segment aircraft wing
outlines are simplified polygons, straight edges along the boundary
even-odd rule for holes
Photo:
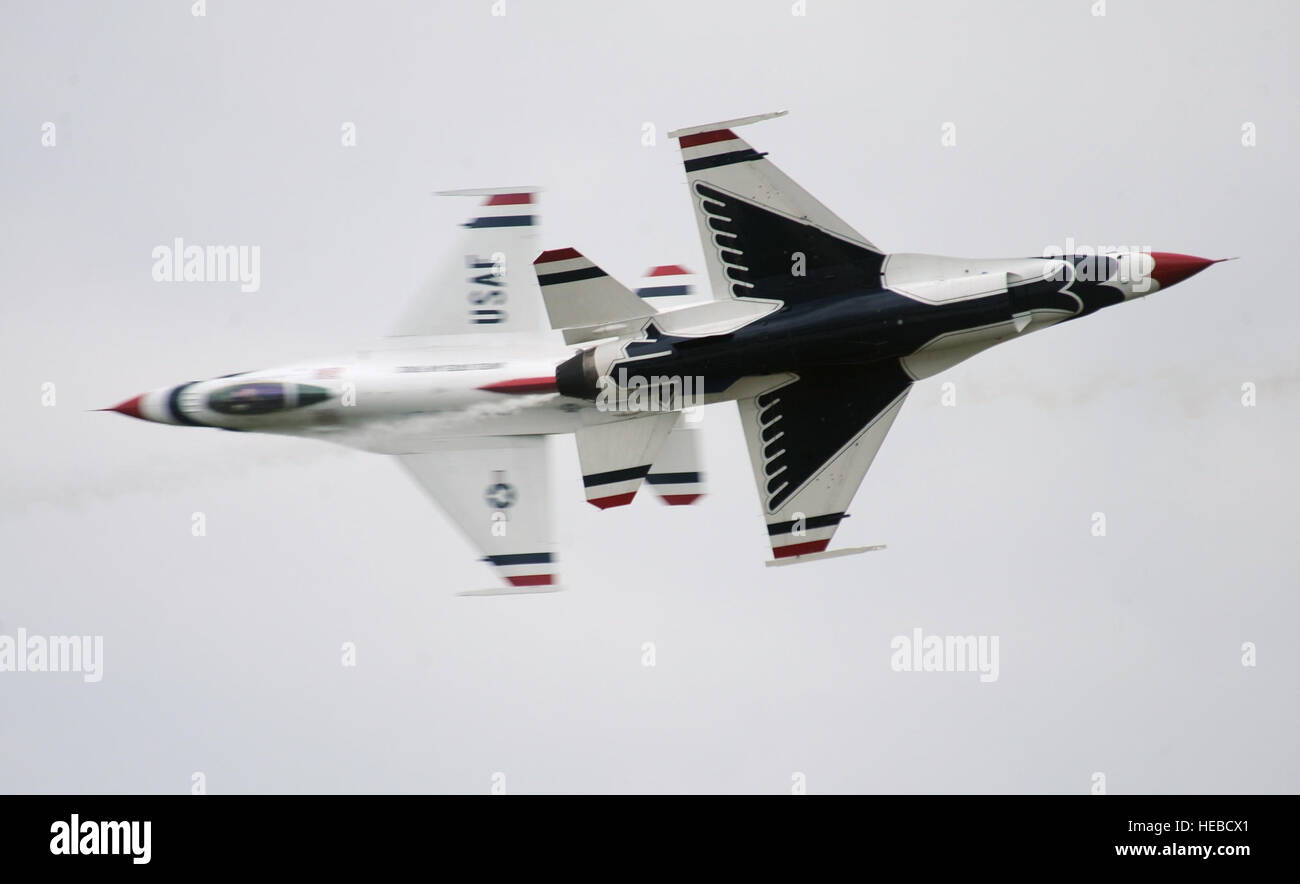
[[[823,297],[863,285],[877,284],[881,251],[741,138],[732,129],[785,114],[778,112],[681,129],[668,134],[678,138],[714,299],[764,300],[780,304],[811,296]]]
[[[462,224],[457,240],[439,268],[412,299],[390,334],[397,336],[419,336],[549,332],[550,326],[531,262],[538,251],[537,188],[519,187],[445,191],[443,195],[483,197],[474,215]]]
[[[491,436],[447,441],[430,451],[396,456],[402,465],[484,556],[483,561],[493,565],[506,587],[460,593],[464,595],[490,595],[557,591],[555,544],[552,539],[547,444],[545,436]]]
[[[894,360],[874,366],[836,366],[774,377],[772,386],[758,395],[737,401],[774,557],[772,565],[861,551],[867,548],[826,552],[829,543],[908,394],[912,381]]]

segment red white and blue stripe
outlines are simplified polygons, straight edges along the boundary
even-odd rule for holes
[[[465,222],[463,226],[471,229],[513,227],[531,227],[537,224],[537,216],[532,212],[536,194],[529,192],[495,193],[488,196],[482,204],[476,216]]]
[[[494,555],[486,556],[483,560],[495,566],[504,580],[514,587],[534,587],[551,586],[556,583],[557,573],[554,553],[546,552]]]
[[[656,266],[649,269],[635,293],[660,311],[683,306],[695,300],[695,276],[688,269],[678,264]]]

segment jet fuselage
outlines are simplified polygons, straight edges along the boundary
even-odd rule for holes
[[[770,314],[724,333],[697,336],[662,332],[652,318],[640,339],[610,342],[572,358],[556,372],[560,391],[573,398],[594,398],[602,387],[601,377],[642,380],[701,376],[710,400],[736,398],[726,394],[739,379],[837,366],[865,366],[897,359],[912,380],[927,377],[996,344],[1169,286],[1212,261],[1169,253],[1082,254],[1051,258],[973,260],[909,254],[878,256],[863,251],[860,263],[826,269],[828,295],[808,294],[809,283],[797,276],[787,292],[771,287],[763,294],[781,298],[782,306]],[[687,307],[677,318],[689,326]],[[801,297],[790,297],[790,290],[805,292]]]

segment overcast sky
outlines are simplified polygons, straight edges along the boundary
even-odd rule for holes
[[[1293,275],[1297,181],[1296,4],[1155,2],[1096,2],[864,3],[777,0],[632,4],[504,1],[432,3],[209,2],[202,18],[185,2],[4,2],[0,31],[1,383],[0,633],[103,635],[104,679],[91,685],[75,674],[0,672],[0,792],[186,792],[200,770],[210,791],[487,792],[500,771],[510,792],[788,792],[798,771],[811,792],[1087,792],[1100,771],[1110,792],[1293,792],[1300,788],[1297,503],[1300,492],[1300,317]],[[553,479],[565,593],[521,598],[456,598],[495,579],[445,518],[389,459],[308,441],[165,427],[87,411],[166,384],[345,351],[382,332],[442,254],[466,204],[429,195],[436,188],[543,185],[543,246],[575,246],[625,281],[666,262],[704,269],[671,129],[784,108],[791,115],[745,131],[754,145],[882,249],[988,257],[1034,255],[1067,241],[1241,258],[1170,290],[994,349],[914,388],[834,544],[889,544],[883,552],[773,569],[734,405],[711,406],[703,419],[711,494],[695,507],[666,508],[645,491],[631,507],[602,512],[585,504],[571,437],[554,439]],[[173,240],[261,246],[262,288],[152,282],[150,250]],[[1000,677],[891,671],[890,639],[919,627],[927,633],[1000,637]],[[191,536],[191,513],[206,514],[207,536]],[[342,643],[356,643],[357,666],[341,666]],[[343,123],[355,123],[357,146],[340,146]],[[955,383],[956,407],[940,404],[942,383]],[[1242,666],[1244,642],[1256,644],[1258,666]],[[1242,384],[1256,384],[1257,405],[1242,406]]]

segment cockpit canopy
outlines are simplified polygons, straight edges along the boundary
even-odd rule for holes
[[[314,385],[262,381],[235,384],[215,391],[209,395],[207,404],[212,411],[233,416],[259,415],[299,408],[325,401],[331,395],[328,390]]]

